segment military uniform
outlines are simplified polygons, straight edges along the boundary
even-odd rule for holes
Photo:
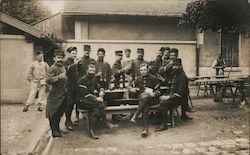
[[[162,116],[162,124],[160,128],[155,130],[157,131],[161,131],[167,129],[167,125],[166,123],[167,119],[167,115],[166,111],[172,109],[173,107],[177,107],[181,105],[182,109],[182,116],[186,115],[186,113],[188,106],[188,96],[189,92],[188,85],[188,79],[183,70],[181,69],[179,69],[179,70],[173,77],[171,84],[171,91],[168,99],[164,100],[160,100],[159,111],[161,112]]]
[[[134,121],[137,118],[140,113],[142,113],[143,121],[144,125],[144,129],[145,135],[143,136],[147,136],[148,128],[148,118],[149,106],[155,104],[157,104],[157,101],[156,103],[158,97],[156,97],[160,94],[159,89],[160,84],[159,83],[158,78],[150,74],[145,75],[147,76],[142,76],[138,77],[135,81],[132,82],[131,86],[134,87],[139,88],[139,105],[137,110],[132,119],[130,119]],[[148,93],[144,91],[149,88],[151,88],[156,95],[156,96],[153,97],[148,94]]]
[[[120,80],[122,80],[122,85],[124,89],[125,87],[125,74],[126,70],[123,70],[123,67],[121,61],[116,61],[112,67],[112,70],[114,78],[114,87],[116,88],[120,88]]]
[[[66,89],[67,83],[67,79],[60,79],[59,76],[62,73],[66,73],[66,71],[63,65],[60,66],[55,63],[50,67],[49,71],[48,76],[46,80],[47,84],[51,84],[52,86],[52,88],[48,96],[47,100],[46,113],[46,117],[49,118],[51,130],[52,130],[52,136],[53,134],[53,133],[58,132],[60,133],[59,125],[60,119],[63,114],[64,110],[65,112],[66,101],[67,87]]]
[[[162,65],[159,69],[158,73],[162,76],[165,80],[163,84],[163,85],[168,86],[170,86],[170,84],[172,77],[172,69],[171,60],[167,59],[169,60],[164,59],[166,60],[163,60]]]
[[[70,58],[69,58],[64,61],[64,66],[67,72],[68,81],[67,82],[67,90],[68,88],[67,97],[67,106],[65,111],[66,121],[66,126],[70,126],[72,125],[71,116],[74,106],[79,100],[79,94],[78,85],[77,68],[77,64],[74,63],[74,59]]]
[[[126,81],[130,81],[130,82],[134,80],[135,78],[135,76],[133,72],[133,61],[135,61],[131,58],[125,58],[125,59],[124,61],[123,59],[122,66],[125,67],[129,66],[130,67],[126,73],[125,75],[125,79]]]
[[[110,67],[109,63],[103,61],[97,60],[96,65],[97,69],[97,73],[100,72],[101,72],[101,75],[97,77],[97,80],[99,84],[100,84],[102,88],[107,89],[108,89],[110,84],[112,73],[111,67]]]
[[[96,90],[100,90],[100,84],[99,86],[95,77],[91,77],[87,75],[86,75],[79,79],[80,99],[81,97],[80,101],[77,106],[78,106],[78,109],[84,109],[89,111],[88,115],[89,119],[89,128],[90,132],[93,132],[97,120],[97,116],[100,116],[104,122],[106,124],[107,124],[107,120],[104,108],[106,108],[105,107],[104,103],[98,100],[97,99],[97,98],[94,91]],[[92,138],[94,138],[93,136],[92,134]]]
[[[155,59],[155,60],[150,62],[149,64],[150,68],[149,73],[153,75],[157,76],[159,70],[162,65],[163,60],[160,58],[159,58]]]
[[[95,64],[96,63],[95,59],[89,57],[83,56],[81,59],[81,64],[78,65],[78,78],[79,80],[82,76],[86,75],[86,71],[89,64]]]

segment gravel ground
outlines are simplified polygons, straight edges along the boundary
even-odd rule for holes
[[[100,139],[96,140],[91,139],[87,134],[86,124],[86,120],[81,120],[79,125],[75,130],[70,132],[62,138],[57,138],[52,141],[53,145],[49,154],[53,155],[84,154],[156,154],[245,154],[249,154],[249,129],[250,103],[248,98],[248,104],[244,106],[239,106],[239,100],[234,103],[230,99],[226,99],[222,104],[214,103],[212,98],[206,98],[202,99],[193,99],[193,104],[197,112],[188,114],[195,119],[187,122],[181,122],[177,121],[176,127],[155,134],[154,130],[158,125],[155,119],[150,119],[149,136],[143,139],[140,135],[142,128],[142,122],[140,118],[137,124],[128,123],[130,118],[126,117],[120,122],[119,127],[111,130],[104,129],[102,124],[99,122],[97,133]],[[44,112],[37,112],[37,105],[32,105],[27,113],[22,112],[23,105],[19,104],[1,104],[1,154],[5,155],[20,154],[26,154],[34,143],[38,135],[41,134],[48,125],[48,121],[45,117]],[[61,120],[61,128],[64,128],[64,122]],[[192,90],[193,96],[196,92]]]
[[[1,154],[5,155],[8,154],[24,154],[28,151],[29,151],[30,147],[34,146],[36,144],[31,144],[38,138],[37,136],[41,135],[44,130],[42,130],[48,126],[47,118],[46,120],[45,117],[45,113],[43,112],[38,112],[37,110],[37,106],[33,105],[30,107],[28,112],[22,112],[23,105],[21,104],[5,104],[1,105]]]
[[[54,145],[50,154],[55,155],[59,154],[63,155],[70,154],[136,154],[207,154],[249,154],[249,115],[250,117],[249,106],[240,107],[238,103],[233,103],[228,99],[225,101],[228,103],[215,104],[211,98],[209,99],[193,99],[193,103],[197,112],[188,114],[194,118],[194,120],[182,123],[178,122],[176,127],[162,132],[157,133],[153,132],[156,126],[155,120],[151,120],[151,124],[149,129],[150,135],[146,138],[142,138],[140,135],[142,124],[141,120],[135,125],[130,123],[128,118],[123,119],[118,128],[110,130],[104,129],[100,123],[97,132],[100,139],[98,140],[92,140],[87,136],[86,121],[82,119],[80,126],[77,127],[76,130],[61,138],[54,140]],[[238,138],[242,138],[244,142],[237,142]],[[190,150],[189,145],[192,146]],[[234,141],[231,144],[230,141]],[[214,143],[217,145],[212,145]]]

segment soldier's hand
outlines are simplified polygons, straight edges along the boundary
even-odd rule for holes
[[[102,75],[102,72],[100,71],[95,75],[99,77]]]
[[[96,100],[102,102],[103,102],[103,98],[101,97],[97,97]]]
[[[76,58],[74,62],[76,64],[81,64],[82,63],[81,58]]]
[[[156,95],[154,92],[149,93],[150,96],[153,97]]]
[[[160,100],[162,101],[163,100],[167,100],[171,97],[168,95],[162,95],[164,96],[160,96]]]
[[[60,79],[67,79],[66,73],[62,73],[57,77]]]

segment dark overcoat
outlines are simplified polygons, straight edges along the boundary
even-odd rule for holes
[[[66,87],[67,79],[59,79],[58,75],[59,76],[62,73],[66,73],[64,66],[58,66],[58,65],[54,63],[50,68],[49,71],[46,81],[46,83],[52,85],[52,88],[48,96],[47,100],[46,113],[46,117],[53,117],[54,115],[62,105],[65,102],[63,102],[66,96],[67,91]]]

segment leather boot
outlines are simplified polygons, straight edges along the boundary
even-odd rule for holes
[[[142,133],[141,131],[141,136],[143,137],[147,137],[148,135],[148,129],[146,128],[147,129],[143,129]]]
[[[23,109],[23,112],[27,112],[29,107],[28,105],[25,105]]]
[[[93,139],[99,139],[98,136],[97,137],[92,129],[90,129],[89,132],[89,136]]]
[[[161,111],[162,119],[162,125],[158,128],[155,129],[155,132],[158,132],[163,131],[168,129],[167,122],[167,115],[166,111]]]
[[[168,125],[167,127],[166,123],[163,123],[160,127],[155,129],[155,132],[158,132],[163,131],[168,129]]]

